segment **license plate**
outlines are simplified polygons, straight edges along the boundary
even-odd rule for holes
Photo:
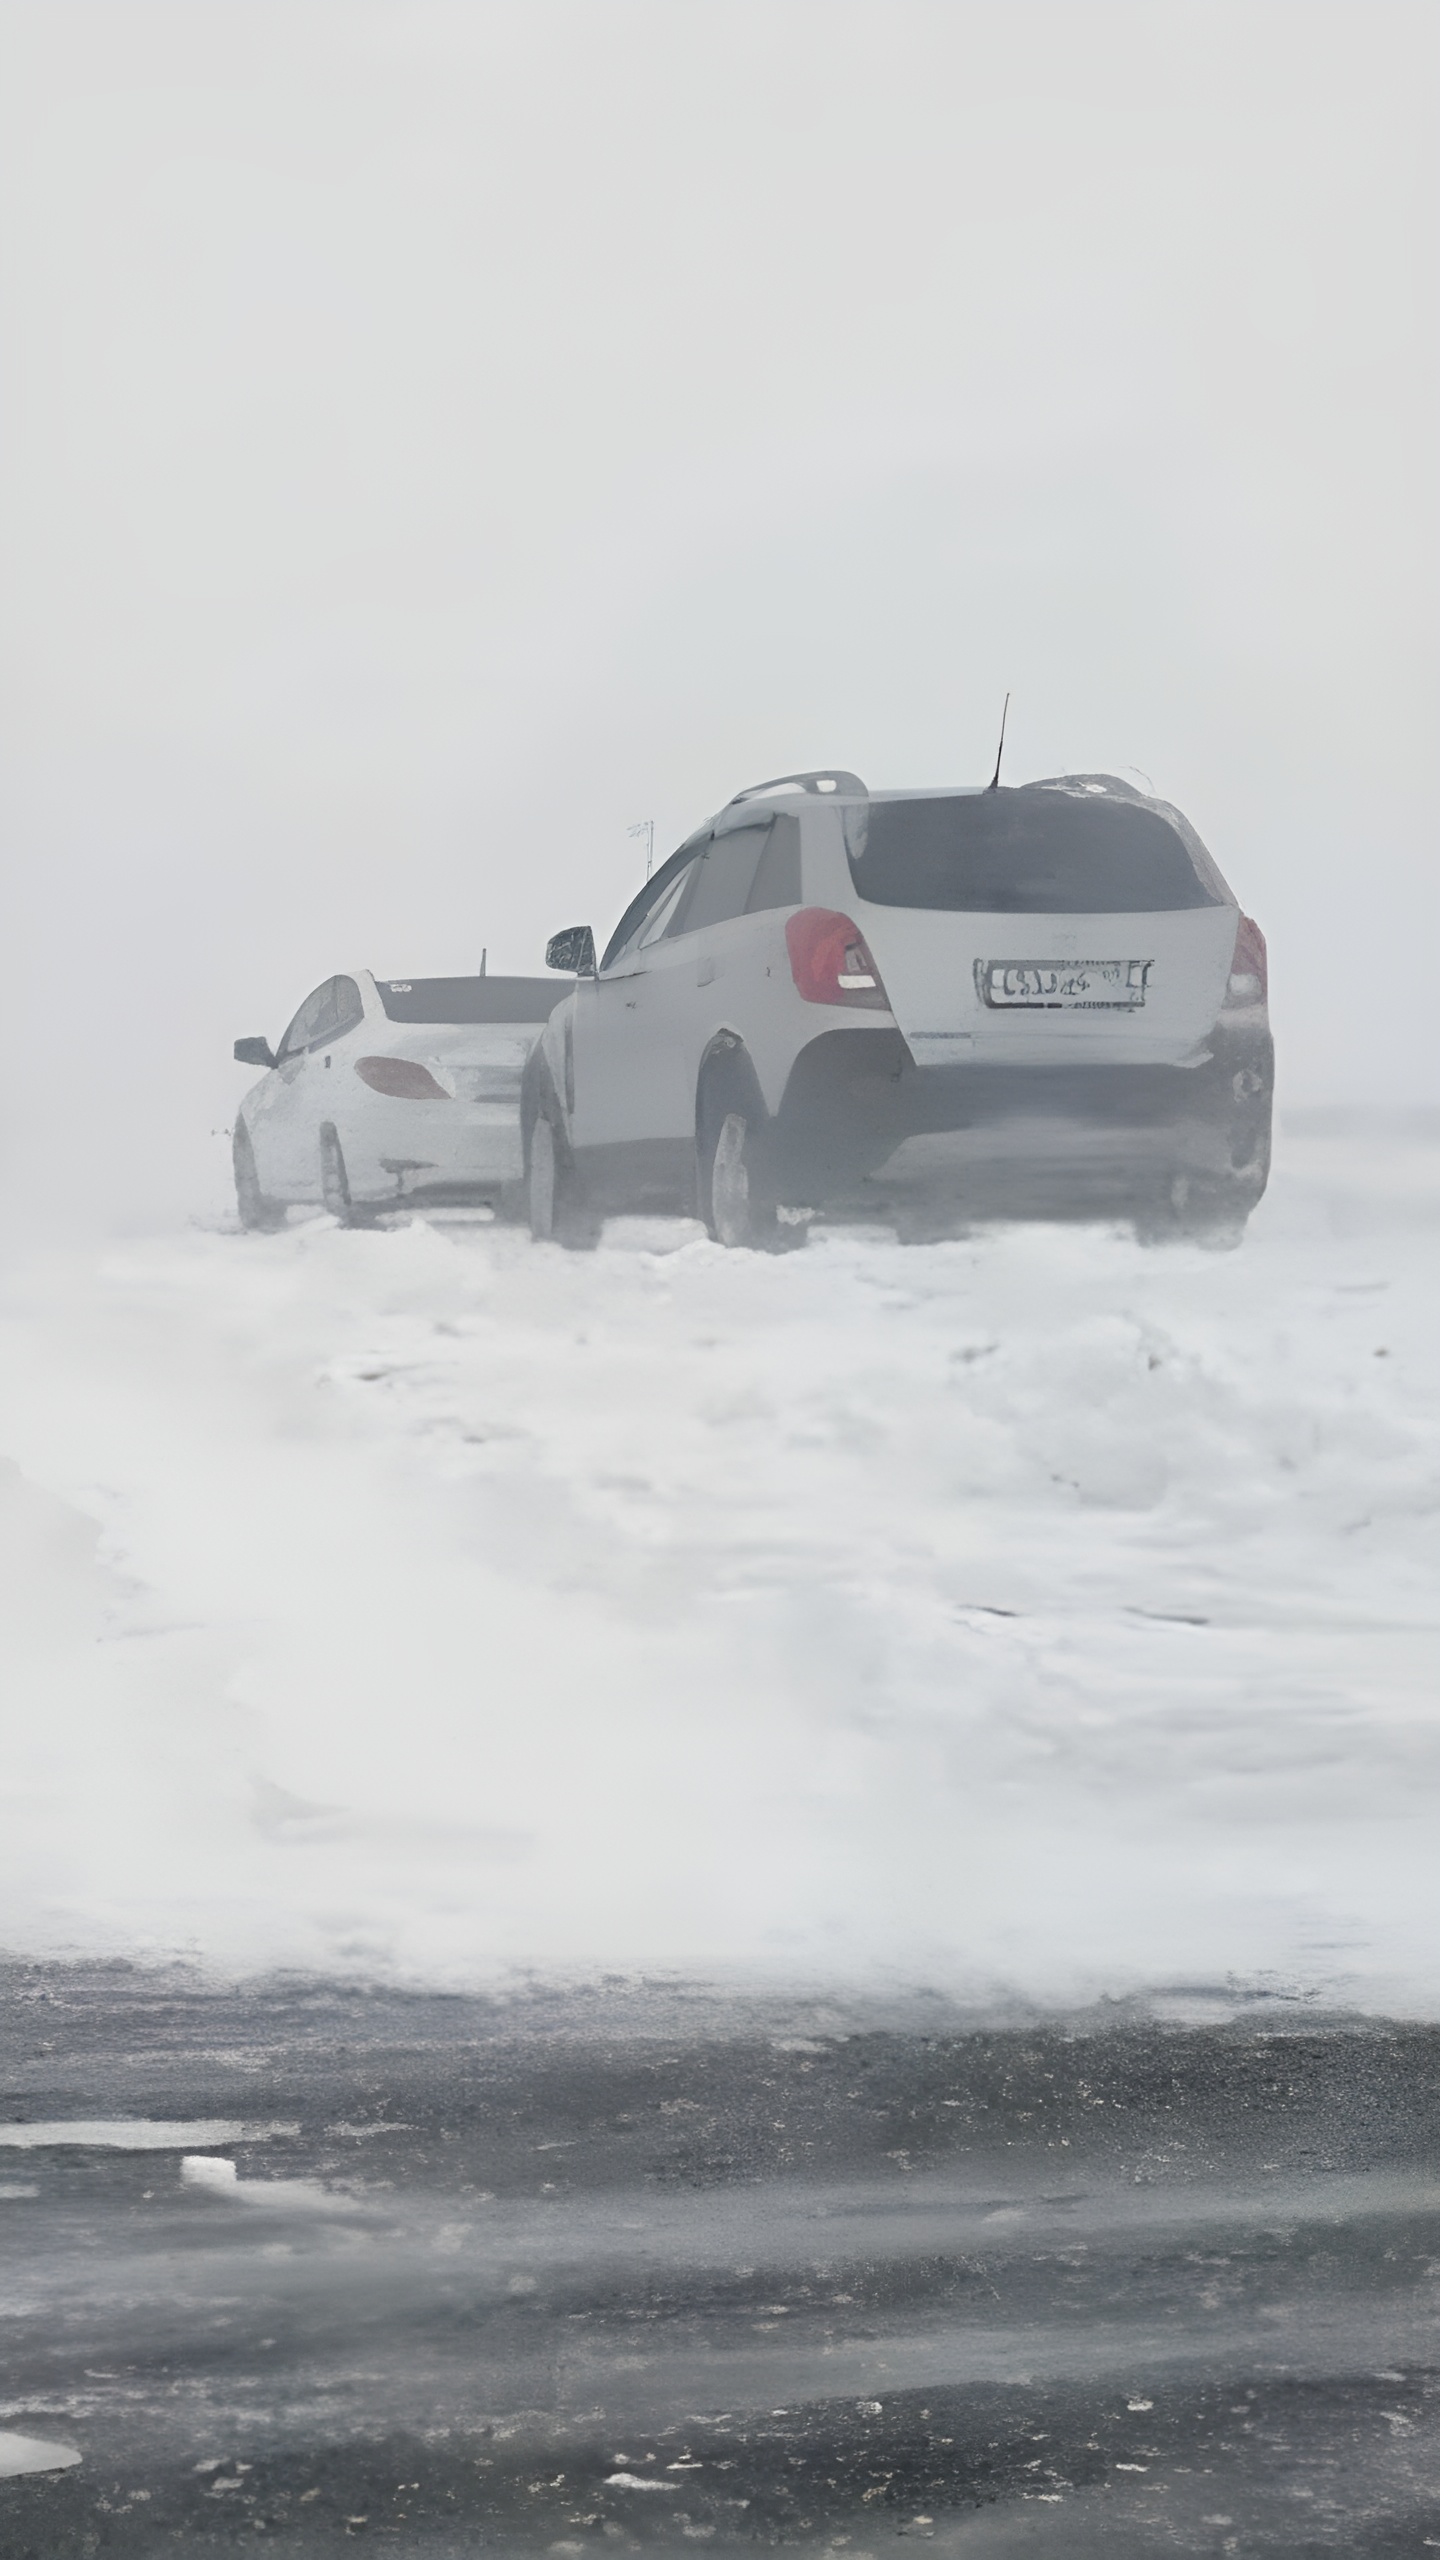
[[[1005,960],[988,960],[975,963],[976,988],[985,1006],[995,1009],[1079,1009],[1134,1010],[1144,1006],[1151,960],[1083,960],[1060,962]]]

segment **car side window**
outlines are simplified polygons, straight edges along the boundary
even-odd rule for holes
[[[802,900],[799,822],[793,814],[781,813],[772,820],[746,903],[746,913],[800,906]]]
[[[295,1056],[325,1040],[339,1039],[363,1019],[363,1003],[355,980],[339,975],[322,983],[305,1001],[283,1036],[279,1054],[282,1059]]]
[[[652,938],[668,920],[688,878],[699,847],[690,841],[668,858],[623,914],[599,963],[602,972]]]
[[[290,1058],[304,1051],[318,1035],[318,1028],[330,1003],[333,981],[325,981],[307,997],[283,1035],[278,1054],[280,1059]]]
[[[671,936],[685,935],[734,918],[745,912],[746,904],[771,827],[767,819],[750,826],[737,827],[713,838],[705,849],[686,899],[666,929]]]
[[[678,874],[662,899],[648,914],[634,939],[632,947],[637,950],[645,949],[661,939],[672,929],[675,917],[688,894],[701,858],[697,858]]]
[[[339,1040],[364,1020],[364,1008],[359,989],[355,981],[347,976],[338,976],[331,982],[333,1017],[325,1022],[315,1036]]]

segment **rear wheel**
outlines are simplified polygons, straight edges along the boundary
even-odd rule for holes
[[[1136,1239],[1147,1246],[1188,1241],[1214,1251],[1234,1250],[1243,1242],[1249,1212],[1255,1204],[1255,1193],[1248,1185],[1181,1174],[1172,1178],[1153,1207],[1135,1218]]]
[[[324,1208],[341,1223],[348,1223],[353,1212],[347,1171],[341,1146],[333,1125],[326,1124],[321,1128],[319,1141],[321,1194]]]
[[[1272,1132],[1269,1099],[1266,1094],[1257,1108],[1237,1112],[1230,1125],[1228,1136],[1228,1153],[1232,1177],[1237,1191],[1243,1190],[1251,1206],[1257,1202],[1268,1182],[1271,1159]]]
[[[243,1228],[253,1231],[274,1230],[283,1220],[283,1208],[265,1196],[261,1190],[251,1137],[243,1120],[237,1119],[232,1136],[232,1163],[238,1213]]]
[[[322,1124],[319,1143],[321,1196],[325,1209],[343,1225],[351,1227],[371,1226],[375,1223],[376,1210],[353,1201],[342,1147],[333,1124]]]
[[[974,1220],[958,1205],[948,1211],[944,1204],[929,1206],[886,1207],[880,1214],[893,1224],[898,1242],[904,1247],[933,1245],[965,1240],[974,1232]]]
[[[702,1135],[700,1170],[703,1209],[710,1231],[717,1241],[729,1248],[758,1247],[773,1244],[779,1235],[776,1207],[764,1199],[757,1173],[754,1121],[743,1109],[733,1107],[715,1114],[708,1138]]]
[[[1237,1249],[1243,1243],[1251,1201],[1247,1198],[1239,1198],[1222,1189],[1211,1195],[1194,1200],[1181,1215],[1178,1228],[1184,1238],[1210,1251],[1221,1252]]]

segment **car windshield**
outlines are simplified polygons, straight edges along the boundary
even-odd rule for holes
[[[1069,786],[1031,785],[989,792],[873,801],[846,826],[850,868],[858,895],[871,903],[932,910],[1007,913],[1150,913],[1221,904],[1176,826],[1157,809],[1079,781]]]
[[[386,1016],[396,1022],[419,1024],[465,1024],[546,1021],[564,995],[553,978],[478,976],[468,977],[412,979],[375,982]]]

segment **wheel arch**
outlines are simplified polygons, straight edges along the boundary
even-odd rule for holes
[[[727,1026],[713,1033],[702,1054],[697,1071],[695,1094],[695,1125],[698,1144],[708,1122],[732,1109],[743,1109],[755,1128],[765,1128],[771,1119],[760,1081],[743,1036]]]

